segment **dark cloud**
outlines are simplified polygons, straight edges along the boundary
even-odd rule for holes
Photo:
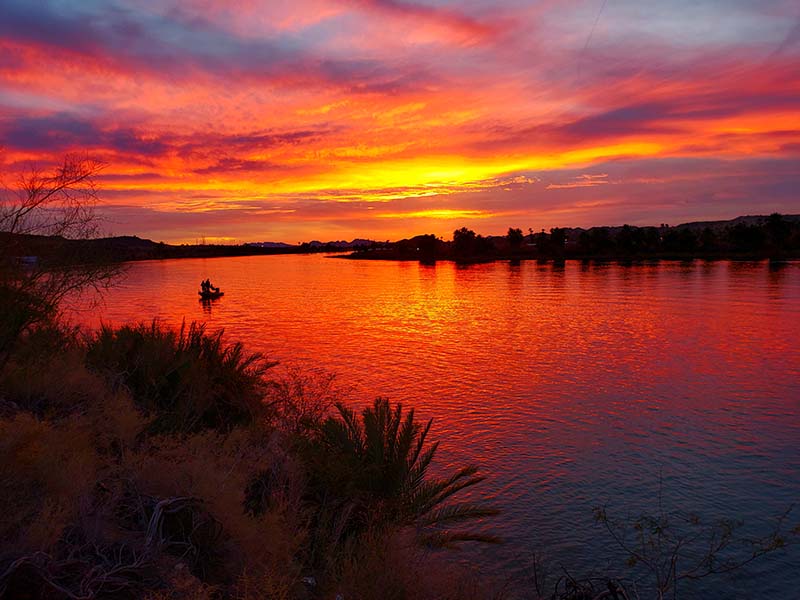
[[[96,178],[101,184],[104,182],[112,182],[116,183],[121,182],[135,182],[159,180],[167,179],[162,174],[155,172],[146,172],[144,173],[129,174],[109,173],[100,173]]]
[[[668,125],[668,118],[673,108],[667,103],[647,103],[627,106],[610,110],[569,123],[551,130],[558,138],[579,139],[592,139],[623,136],[645,133],[674,133],[681,130],[676,127]]]
[[[687,130],[686,121],[703,121],[735,117],[753,112],[798,109],[798,98],[794,91],[776,88],[755,93],[744,91],[738,93],[718,92],[711,94],[690,93],[656,102],[637,103],[615,108],[554,128],[555,134],[569,138],[600,138],[650,133],[678,133]]]
[[[0,22],[0,36],[6,39],[23,40],[47,46],[57,46],[84,53],[92,53],[98,49],[103,38],[99,30],[90,19],[76,11],[69,14],[58,14],[48,2],[23,2],[16,0],[5,0],[3,4]]]
[[[794,154],[796,155],[800,154],[800,142],[796,143],[792,143],[782,144],[780,147],[781,152],[787,154]]]
[[[569,121],[568,116],[560,117],[563,121],[532,126],[528,125],[492,124],[475,126],[471,130],[480,140],[473,143],[472,148],[479,150],[521,147],[547,148],[556,145],[590,143],[603,140],[612,140],[627,137],[691,133],[694,121],[709,121],[732,118],[753,113],[798,110],[798,96],[794,89],[783,89],[777,86],[766,90],[746,91],[721,91],[714,93],[694,93],[690,91],[672,98],[607,107],[594,114]],[[752,138],[785,136],[792,139],[798,136],[797,129],[765,133],[746,133]]]
[[[198,16],[188,17],[177,9],[166,16],[134,12],[117,8],[94,14],[75,6],[68,12],[58,11],[51,3],[5,0],[0,25],[0,38],[81,55],[90,60],[124,71],[146,73],[173,81],[194,77],[198,73],[231,80],[274,81],[299,85],[319,84],[340,86],[354,92],[397,91],[402,87],[423,85],[432,80],[424,70],[399,62],[390,64],[380,61],[355,58],[326,58],[315,56],[289,37],[278,35],[268,38],[241,38]]]
[[[79,149],[94,149],[128,155],[132,157],[156,157],[172,152],[180,156],[199,155],[212,155],[225,152],[262,150],[289,145],[297,145],[310,142],[336,130],[325,128],[316,130],[304,129],[293,131],[258,131],[240,134],[227,134],[211,133],[196,135],[180,135],[169,133],[156,135],[140,133],[136,128],[101,124],[92,120],[67,113],[57,113],[41,116],[27,116],[16,112],[0,120],[0,145],[19,150],[49,152],[60,152]],[[249,162],[233,159],[221,159],[215,167],[210,167],[207,172],[220,171],[227,165],[232,170],[244,170]]]
[[[378,11],[389,14],[413,19],[423,23],[429,23],[445,27],[469,40],[481,42],[491,41],[495,39],[505,30],[505,26],[495,19],[484,14],[482,19],[473,18],[467,14],[448,7],[442,7],[432,6],[420,3],[396,0],[350,0],[352,4],[368,10]]]
[[[217,160],[215,164],[205,167],[193,170],[194,173],[201,175],[211,175],[231,173],[252,172],[261,172],[271,170],[285,170],[287,167],[268,161],[262,161],[232,158],[228,157]]]
[[[768,60],[772,59],[786,52],[799,43],[800,43],[800,19],[797,19],[794,25],[786,35],[782,41],[776,47],[769,57]]]
[[[16,48],[0,47],[0,71],[13,71],[24,68],[24,59],[21,52]]]
[[[60,150],[73,147],[85,147],[87,143],[93,147],[97,144],[97,130],[91,122],[63,114],[40,117],[18,116],[14,118],[7,118],[0,122],[0,139],[9,147],[25,150]]]
[[[0,120],[0,140],[10,148],[47,152],[58,152],[77,149],[109,149],[128,154],[147,155],[159,155],[168,150],[168,144],[158,140],[144,139],[131,128],[117,128],[108,130],[89,120],[65,113],[56,113],[45,116],[15,116]]]

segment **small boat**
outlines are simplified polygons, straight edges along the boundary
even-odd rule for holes
[[[211,300],[216,299],[224,295],[224,292],[218,290],[216,291],[210,291],[206,292],[202,291],[198,291],[198,295],[200,296],[200,300]]]

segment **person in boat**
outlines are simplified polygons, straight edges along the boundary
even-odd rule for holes
[[[202,281],[200,285],[202,294],[207,295],[213,293],[217,293],[220,291],[218,287],[213,286],[213,285],[208,278]]]

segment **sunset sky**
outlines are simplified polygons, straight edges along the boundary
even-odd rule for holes
[[[0,158],[5,185],[32,163],[44,165],[70,151],[86,151],[108,164],[99,180],[107,231],[167,241],[299,241],[361,238],[394,239],[424,232],[446,237],[463,225],[485,234],[503,234],[507,228],[673,223],[775,212],[800,213],[800,4],[795,0],[465,0],[0,0]]]

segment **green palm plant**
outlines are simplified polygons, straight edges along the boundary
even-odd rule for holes
[[[321,439],[329,453],[339,464],[336,475],[342,485],[341,473],[346,473],[345,481],[346,493],[370,513],[371,524],[415,527],[420,541],[430,546],[445,547],[466,541],[497,543],[499,538],[484,533],[459,527],[497,514],[498,510],[478,504],[453,501],[454,495],[481,482],[486,478],[477,474],[477,467],[464,466],[447,477],[437,478],[430,476],[429,469],[439,444],[435,442],[425,447],[432,420],[423,426],[415,420],[413,408],[403,416],[402,404],[397,403],[393,409],[387,399],[377,398],[372,406],[364,409],[360,418],[353,410],[338,402],[336,406],[339,415],[328,418],[322,425]]]

